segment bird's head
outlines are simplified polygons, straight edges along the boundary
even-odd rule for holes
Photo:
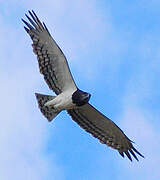
[[[91,96],[92,95],[88,93],[80,90],[79,89],[75,91],[72,95],[72,102],[78,106],[81,106],[87,103],[88,103],[89,100]]]

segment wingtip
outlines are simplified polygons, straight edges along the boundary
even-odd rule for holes
[[[124,153],[119,151],[119,153],[124,159]]]
[[[21,19],[23,23],[25,21],[22,17]]]
[[[33,28],[28,22],[23,19],[22,20],[23,22],[28,28],[33,29]]]
[[[34,13],[33,12],[35,11],[31,10],[28,10],[28,12],[32,17]]]
[[[137,157],[133,151],[132,150],[132,149],[129,150],[130,152],[137,161],[139,161]]]
[[[32,12],[36,18],[38,18],[35,12],[34,11],[33,9]]]
[[[136,155],[136,153],[143,158],[146,158],[144,156],[133,147],[132,148],[127,150],[128,151],[118,151],[120,155],[124,158],[124,153],[132,163],[132,160],[133,162],[131,155],[139,162],[139,160]]]
[[[29,30],[28,28],[24,26],[25,31],[26,31],[28,34]],[[26,22],[22,17],[21,20],[25,25],[26,23]]]
[[[129,160],[132,162],[132,159],[128,151],[125,152],[125,153]]]
[[[26,14],[25,15],[28,19],[28,15]]]
[[[24,30],[25,29],[27,33],[29,33],[29,29],[24,26]]]
[[[144,158],[145,158],[138,150],[133,147],[131,148],[140,156]]]

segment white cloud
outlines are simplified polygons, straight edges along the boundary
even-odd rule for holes
[[[0,172],[0,178],[5,180],[14,179],[38,179],[36,180],[44,179],[48,179],[54,172],[53,179],[63,179],[63,175],[60,169],[54,160],[55,158],[53,155],[50,161],[49,157],[45,153],[45,147],[48,135],[46,123],[40,120],[37,115],[37,105],[35,102],[35,98],[31,95],[32,91],[31,89],[33,88],[38,80],[36,76],[33,71],[29,69],[25,71],[24,67],[23,69],[18,68],[14,71],[12,71],[12,76],[9,76],[7,73],[3,72],[0,73],[0,81],[3,85],[1,88],[1,96],[0,94],[1,103],[0,107],[1,111],[0,141],[1,142],[0,155],[1,153]],[[28,74],[34,75],[32,79],[28,80]]]
[[[127,178],[131,179],[135,179],[135,173],[137,179],[160,179],[159,168],[159,160],[160,162],[159,154],[159,150],[160,146],[158,142],[160,141],[160,134],[158,129],[156,128],[159,123],[159,111],[157,112],[153,105],[157,103],[154,103],[158,88],[155,80],[157,72],[156,70],[156,66],[153,66],[153,61],[148,63],[136,72],[129,81],[124,95],[122,98],[122,104],[123,106],[121,115],[117,115],[120,117],[120,126],[124,131],[127,136],[136,143],[135,146],[145,157],[145,159],[139,158],[140,162],[131,164],[127,161],[121,162],[124,168],[127,169],[127,173],[122,172],[125,173]],[[148,49],[142,48],[141,56],[142,58],[146,50],[148,53]],[[150,58],[155,57],[155,50],[153,54],[150,51]],[[154,48],[150,44],[149,49]],[[157,67],[159,63],[157,60]]]
[[[13,11],[9,9],[8,4],[11,2],[7,2],[6,8],[0,16],[1,21],[0,24],[1,28],[0,33],[1,45],[0,43],[1,55],[1,60],[0,65],[1,70],[0,75],[0,81],[2,85],[0,97],[2,103],[0,105],[2,123],[1,121],[0,134],[1,147],[0,154],[2,155],[0,165],[0,179],[6,180],[13,179],[36,179],[34,180],[48,179],[52,176],[52,179],[64,179],[63,168],[56,163],[56,157],[54,154],[54,149],[51,157],[45,153],[46,143],[49,136],[46,121],[42,122],[39,118],[40,113],[37,115],[38,110],[34,95],[33,89],[39,88],[42,79],[38,71],[37,63],[33,54],[31,51],[31,42],[23,30],[22,23],[19,22],[21,17],[15,14],[14,2],[12,6]],[[55,36],[62,46],[67,47],[64,51],[68,52],[68,56],[70,56],[71,61],[77,57],[78,57],[77,52],[85,50],[89,47],[89,44],[102,37],[95,36],[96,33],[100,35],[103,29],[97,28],[103,26],[103,24],[99,19],[94,6],[91,2],[87,4],[86,2],[84,8],[81,3],[76,4],[72,1],[72,8],[67,1],[63,7],[64,1],[44,2],[35,1],[33,2],[27,1],[23,6],[26,9],[34,9],[41,18],[42,16],[46,23],[50,27],[56,27]],[[64,22],[65,13],[67,13],[70,9],[69,21]],[[71,27],[67,22],[76,25]],[[49,8],[51,3],[55,8]],[[19,15],[22,10],[18,9]],[[88,13],[88,8],[90,9],[90,13]],[[26,4],[30,2],[30,6]],[[74,18],[73,14],[77,14]],[[79,34],[83,34],[80,38]],[[12,17],[14,13],[15,18]],[[63,32],[65,28],[66,33]]]
[[[122,59],[118,58],[113,62],[113,56],[119,56],[125,52],[127,48],[127,42],[119,36],[117,31],[112,22],[112,16],[110,12],[110,8],[106,5],[105,15],[97,5],[96,1],[76,1],[71,0],[67,2],[63,0],[57,1],[48,1],[47,3],[43,1],[40,4],[37,0],[33,2],[29,1],[24,1],[24,11],[26,14],[28,9],[36,10],[35,11],[42,21],[44,21],[48,27],[52,35],[64,52],[70,64],[72,71],[77,71],[81,74],[81,78],[87,78],[91,80],[96,78],[97,68],[101,68],[105,65],[111,71],[116,71],[117,67]],[[82,75],[85,74],[85,77]]]
[[[30,53],[22,47],[24,47],[25,34],[24,36],[24,40],[22,40],[22,35],[19,30],[9,24],[4,24],[1,20],[0,27],[1,25],[0,34],[1,43],[0,46],[0,54],[1,58],[0,65],[0,76],[1,90],[0,97],[1,101],[0,106],[1,115],[0,138],[1,145],[0,152],[1,156],[0,167],[0,179],[7,180],[14,179],[12,180],[29,179],[42,180],[51,178],[54,179],[63,179],[63,173],[62,168],[56,162],[56,156],[54,155],[54,151],[52,155],[47,155],[45,151],[46,146],[46,142],[49,136],[46,121],[41,121],[38,116],[38,110],[33,90],[38,86],[41,79],[37,69],[35,68],[37,63],[36,62],[34,68],[32,62],[32,55],[27,55],[32,53],[30,47]]]
[[[118,119],[121,119],[119,124],[121,128],[129,138],[135,142],[135,146],[145,157],[145,159],[139,157],[139,163],[131,163],[126,160],[119,163],[121,168],[118,170],[123,174],[125,174],[126,179],[135,179],[135,173],[136,175],[136,179],[160,179],[159,168],[159,160],[160,162],[159,154],[159,150],[160,146],[158,142],[160,141],[160,135],[157,125],[159,125],[159,111],[157,107],[157,96],[159,93],[159,84],[157,84],[159,77],[159,72],[158,68],[160,64],[159,57],[159,47],[158,43],[160,39],[156,37],[158,37],[157,32],[149,35],[144,33],[144,34],[141,40],[139,40],[136,50],[137,56],[137,67],[128,81],[125,90],[125,92],[122,98],[122,113],[117,115]],[[122,169],[126,169],[126,172],[122,172]]]
[[[115,79],[121,64],[124,60],[122,55],[130,48],[128,40],[123,40],[128,36],[123,36],[126,32],[116,33],[120,30],[114,26],[110,10],[107,6],[105,15],[99,11],[94,1],[66,1],[62,0],[56,1],[29,1],[7,1],[8,4],[12,3],[12,9],[7,6],[5,7],[4,14],[0,16],[0,40],[0,55],[1,59],[0,64],[1,71],[0,72],[1,92],[0,96],[1,102],[0,106],[1,112],[0,140],[1,144],[0,152],[2,156],[0,164],[0,179],[7,180],[15,178],[16,180],[21,179],[36,179],[38,180],[50,178],[55,179],[64,179],[63,168],[56,163],[56,157],[53,150],[53,156],[50,158],[45,152],[46,143],[49,136],[46,123],[39,119],[41,116],[38,110],[33,93],[34,89],[43,89],[43,93],[47,87],[43,88],[44,83],[38,71],[36,59],[31,50],[31,41],[23,30],[20,18],[24,16],[28,9],[34,9],[39,17],[46,23],[52,34],[68,58],[72,70],[75,69],[74,73],[79,72],[81,78],[87,78],[95,81],[98,75],[103,75],[97,71],[98,67],[105,65],[110,73],[111,79]],[[156,63],[152,67],[152,62],[148,63],[150,59],[149,58],[144,69],[140,67],[128,83],[124,97],[122,99],[124,107],[121,116],[121,127],[128,136],[136,142],[138,150],[146,156],[145,160],[141,159],[139,164],[120,160],[124,168],[122,169],[129,169],[127,175],[133,176],[138,173],[142,175],[141,171],[146,175],[145,179],[158,179],[158,162],[159,158],[158,153],[159,146],[157,142],[159,141],[160,135],[152,123],[156,117],[152,110],[145,109],[140,103],[145,99],[151,99],[156,87],[153,83],[156,73],[152,74],[155,69],[158,74],[159,54],[159,50],[150,46],[150,40],[146,39],[139,47],[139,56],[144,61],[146,57],[151,57],[156,53]],[[107,54],[104,61],[104,53]],[[11,20],[7,18],[13,16]],[[101,159],[105,160],[103,155]],[[149,170],[154,168],[153,172]],[[14,25],[13,19],[16,23]]]
[[[127,161],[121,162],[121,165],[126,169],[127,173],[123,172],[121,172],[126,174],[127,178],[131,179],[135,179],[135,173],[137,179],[158,179],[160,178],[159,169],[159,163],[160,159],[159,154],[159,150],[160,146],[158,142],[160,141],[160,134],[159,132],[152,122],[155,121],[154,116],[154,114],[149,114],[152,112],[145,112],[141,109],[127,105],[126,105],[124,109],[124,113],[121,117],[121,127],[130,139],[136,142],[135,146],[139,152],[140,151],[145,157],[145,159],[139,157],[139,163],[131,163]]]
[[[56,163],[53,156],[50,161],[49,158],[45,153],[45,149],[46,141],[48,136],[46,123],[40,120],[37,115],[37,105],[34,98],[32,90],[38,80],[35,73],[32,70],[23,68],[17,68],[14,70],[9,70],[7,73],[3,71],[0,74],[0,81],[3,86],[1,86],[1,92],[0,96],[1,102],[0,106],[1,112],[0,140],[1,144],[0,152],[1,156],[0,169],[0,178],[5,180],[14,179],[18,180],[19,179],[47,179],[47,177],[51,177],[52,173],[54,173],[53,179],[57,179],[62,178],[60,168]],[[27,75],[32,74],[32,79]]]

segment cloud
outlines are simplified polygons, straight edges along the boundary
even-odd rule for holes
[[[63,0],[58,1],[53,1],[43,2],[35,1],[33,2],[29,1],[25,1],[23,5],[25,13],[29,9],[34,9],[35,11],[42,21],[44,21],[49,29],[52,35],[62,49],[68,60],[73,73],[77,72],[81,74],[81,78],[87,78],[91,81],[98,77],[97,68],[108,67],[107,71],[116,71],[117,67],[122,59],[117,58],[117,60],[113,61],[114,55],[119,56],[125,52],[127,47],[127,41],[126,41],[120,37],[112,21],[112,17],[109,6],[105,5],[105,13],[103,13],[101,7],[100,9],[100,4],[97,4],[97,1],[76,1],[71,0],[67,2]],[[82,75],[85,74],[85,77]]]
[[[53,152],[52,156],[51,154],[46,154],[46,142],[49,136],[46,121],[41,121],[38,116],[38,110],[33,91],[38,86],[41,79],[38,72],[38,67],[37,72],[30,62],[31,56],[26,54],[31,54],[22,48],[24,45],[24,41],[21,34],[19,34],[20,30],[13,27],[9,24],[5,24],[1,20],[0,27],[1,25],[0,36],[1,41],[0,50],[1,57],[0,66],[0,76],[1,90],[0,97],[1,101],[0,106],[1,115],[0,138],[1,145],[0,152],[1,156],[0,169],[0,179],[8,180],[11,179],[15,180],[24,179],[33,179],[37,180],[46,179],[63,179],[63,171],[60,170],[62,169],[56,162],[56,157]],[[2,19],[1,15],[0,19]]]
[[[139,158],[140,162],[131,164],[127,161],[121,162],[121,166],[128,170],[120,173],[125,173],[125,177],[129,179],[135,179],[135,173],[137,179],[160,179],[159,170],[159,160],[160,162],[159,153],[160,144],[156,142],[160,142],[160,134],[157,128],[159,124],[159,110],[157,107],[157,99],[154,97],[157,97],[158,89],[159,85],[156,84],[155,78],[157,78],[157,73],[156,69],[160,62],[156,60],[156,67],[153,60],[152,62],[148,61],[145,66],[138,69],[129,81],[126,87],[124,95],[122,98],[122,112],[117,115],[120,120],[120,126],[128,137],[135,142],[135,146],[145,157],[145,159]],[[148,60],[153,57],[157,58],[157,53],[155,53],[158,48],[156,49],[153,48],[153,44],[148,42],[142,47],[140,55],[142,59],[140,60]],[[143,57],[145,53],[148,53],[148,49],[154,49],[154,54],[151,50],[146,58]],[[144,47],[148,46],[148,48]]]
[[[3,85],[1,88],[1,93],[0,98],[2,102],[0,106],[1,112],[1,118],[0,137],[1,147],[0,151],[1,157],[0,169],[1,173],[0,178],[5,180],[10,179],[47,179],[47,177],[53,177],[53,179],[58,179],[63,176],[60,170],[61,168],[56,164],[54,154],[52,156],[50,161],[49,157],[45,152],[45,147],[48,135],[46,123],[40,121],[35,110],[37,106],[34,101],[34,97],[31,97],[28,92],[32,89],[37,80],[35,76],[28,82],[28,73],[33,73],[33,71],[17,68],[16,71],[12,71],[12,76],[8,76],[8,74],[4,72],[0,72],[0,81]],[[11,74],[11,71],[7,72]]]
[[[160,179],[159,170],[159,160],[160,162],[159,154],[159,150],[160,146],[158,142],[160,141],[160,134],[157,128],[159,125],[159,99],[156,98],[159,96],[159,84],[156,83],[159,81],[159,70],[156,68],[160,66],[159,55],[159,40],[158,36],[156,32],[150,34],[146,33],[144,33],[143,37],[138,41],[137,46],[134,50],[136,50],[136,54],[137,58],[135,58],[136,63],[134,68],[136,69],[131,73],[130,73],[125,86],[123,95],[121,98],[121,112],[117,114],[117,119],[119,119],[119,125],[128,137],[135,142],[135,146],[145,157],[145,159],[139,158],[140,161],[137,163],[131,163],[126,160],[118,163],[120,167],[119,169],[120,177],[124,177],[127,179],[135,179],[135,173],[137,179]]]
[[[101,13],[97,11],[94,3],[90,2],[75,2],[71,1],[66,3],[63,1],[48,1],[47,3],[43,1],[25,1],[18,3],[21,8],[17,8],[17,1],[13,2],[9,1],[4,4],[4,10],[0,14],[1,23],[0,35],[1,43],[0,47],[1,53],[0,70],[0,81],[2,85],[0,97],[2,103],[0,105],[2,122],[0,129],[0,135],[1,147],[0,152],[2,156],[0,164],[0,179],[8,180],[11,179],[35,179],[39,180],[43,179],[64,179],[66,173],[63,166],[59,165],[53,150],[51,154],[46,153],[48,146],[47,144],[48,140],[51,136],[46,121],[40,121],[43,119],[37,107],[34,94],[36,88],[40,92],[42,89],[44,93],[48,89],[38,71],[36,59],[31,50],[31,41],[23,29],[20,19],[28,9],[34,9],[40,18],[45,21],[51,32],[62,49],[67,56],[71,65],[73,66],[78,65],[80,66],[85,63],[85,68],[93,60],[90,58],[86,60],[86,56],[88,56],[88,51],[95,46],[97,42],[103,41],[103,34],[106,31],[112,33],[112,28],[109,21],[105,25],[103,22]],[[87,77],[90,78],[91,75],[95,74],[95,65],[91,64]],[[82,75],[85,69],[77,68],[76,70]],[[84,55],[79,57],[80,53],[84,53]],[[12,4],[12,10],[8,7]],[[54,133],[57,131],[55,126],[54,128]],[[111,47],[110,51],[114,51]],[[51,5],[55,8],[50,8]],[[107,38],[109,39],[109,34]]]
[[[0,63],[1,72],[0,73],[0,81],[2,85],[0,97],[2,103],[0,105],[2,122],[0,129],[0,135],[1,147],[0,152],[2,156],[0,166],[0,178],[5,180],[14,179],[35,179],[39,180],[44,179],[64,179],[64,169],[56,161],[56,156],[53,149],[52,154],[46,153],[47,144],[46,144],[50,136],[46,121],[41,121],[39,117],[42,117],[38,110],[34,95],[34,89],[43,90],[48,86],[42,87],[41,85],[43,80],[38,71],[38,67],[34,56],[31,52],[31,42],[23,29],[22,24],[20,21],[22,10],[18,9],[13,2],[8,2],[4,4],[4,10],[0,15],[1,22],[0,23],[1,28],[0,33],[1,45],[0,45],[2,61]],[[23,13],[28,9],[38,9],[37,12],[40,18],[45,14],[43,18],[46,24],[50,24],[49,26],[57,27],[54,34],[57,39],[58,43],[68,54],[70,61],[76,61],[78,50],[87,52],[88,45],[102,37],[93,38],[95,34],[100,34],[104,29],[96,28],[103,25],[102,21],[98,21],[98,15],[94,11],[94,7],[92,3],[88,4],[84,8],[80,2],[77,4],[73,3],[72,8],[68,5],[63,6],[64,1],[56,1],[48,3],[40,3],[37,1],[30,3],[33,5],[26,5],[27,2],[18,4],[22,7],[22,6],[26,9]],[[72,9],[69,16],[70,21],[64,21],[65,13],[68,13],[68,8]],[[54,4],[55,11],[48,7],[50,3]],[[13,5],[11,10],[8,8],[10,3]],[[76,25],[71,27],[67,23],[74,24]],[[87,7],[90,7],[90,13],[88,13]],[[37,8],[37,2],[40,6]],[[82,37],[78,36],[83,33]],[[44,9],[48,9],[46,13]],[[77,14],[74,18],[73,14]],[[56,127],[54,127],[54,131],[56,131]],[[82,63],[85,61],[83,58]]]
[[[108,177],[131,179],[136,176],[140,179],[158,179],[159,175],[158,164],[159,157],[158,146],[160,135],[156,128],[159,123],[159,102],[158,104],[159,86],[157,83],[159,79],[159,37],[158,32],[141,32],[139,36],[135,33],[135,29],[129,29],[127,25],[116,23],[115,17],[112,13],[110,6],[106,5],[103,11],[97,1],[66,1],[62,0],[56,1],[29,1],[9,1],[2,4],[1,8],[4,9],[0,13],[0,37],[1,41],[0,48],[0,72],[1,92],[0,96],[1,102],[0,106],[1,112],[0,140],[1,144],[0,152],[2,156],[0,164],[0,179],[8,180],[13,178],[17,180],[20,179],[65,179],[66,175],[72,172],[75,177],[78,172],[78,167],[73,173],[73,162],[79,167],[80,163],[73,160],[78,154],[81,147],[81,152],[90,156],[90,163],[86,164],[87,157],[83,162],[82,170],[87,166],[85,177],[91,176],[90,180],[98,177],[102,179],[106,176],[106,169],[110,171]],[[98,93],[96,101],[106,112],[106,109],[116,116],[120,126],[124,131],[136,144],[137,149],[145,155],[145,159],[140,158],[140,162],[129,163],[126,158],[124,162],[115,151],[110,151],[111,157],[106,156],[106,146],[103,150],[102,145],[93,146],[92,150],[88,149],[91,139],[84,138],[87,142],[84,149],[79,143],[78,148],[71,152],[68,146],[68,159],[62,158],[61,154],[53,149],[52,153],[48,153],[48,141],[54,143],[49,139],[54,137],[50,135],[50,128],[38,110],[34,95],[35,91],[48,93],[48,88],[38,70],[36,59],[31,50],[31,41],[24,31],[20,19],[29,9],[33,9],[37,14],[47,25],[53,36],[68,58],[71,69],[76,78],[76,82],[84,85],[79,87],[91,88]],[[59,121],[60,132],[63,132],[62,126],[67,126],[68,122]],[[56,126],[52,126],[55,134],[58,131]],[[60,157],[62,162],[59,164],[57,153]],[[122,113],[117,112],[119,107],[121,107]],[[74,155],[70,162],[69,159],[73,152]],[[76,135],[72,140],[77,142]],[[135,17],[141,21],[140,15]],[[104,103],[104,98],[107,94],[107,99]],[[105,90],[105,82],[108,86]],[[125,19],[126,23],[131,20]],[[108,88],[110,92],[105,92]],[[93,140],[93,144],[98,141]],[[73,131],[72,126],[69,130]],[[135,26],[134,22],[131,26]]]
[[[130,139],[136,142],[135,146],[145,157],[145,159],[139,158],[139,163],[133,162],[135,163],[130,163],[127,161],[121,162],[121,165],[125,167],[121,169],[126,169],[126,172],[122,172],[122,174],[125,173],[127,178],[131,179],[135,179],[135,173],[137,179],[158,179],[160,178],[159,171],[159,160],[160,162],[159,153],[159,148],[160,134],[155,127],[153,122],[155,121],[153,113],[151,117],[151,112],[146,112],[141,109],[137,109],[137,107],[133,107],[128,105],[124,108],[123,114],[121,117],[121,126],[124,131]]]

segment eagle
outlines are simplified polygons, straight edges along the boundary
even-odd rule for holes
[[[67,60],[65,56],[60,48],[52,37],[44,22],[42,23],[39,19],[34,11],[33,11],[28,11],[29,15],[25,14],[28,20],[28,22],[23,19],[22,20],[26,26],[24,28],[31,38],[33,43],[32,45],[34,54],[36,54],[39,66],[39,70],[50,89],[57,95],[55,96],[46,95],[38,93],[35,93],[39,108],[42,113],[49,122],[53,120],[61,111],[66,110],[73,120],[82,128],[93,136],[93,137],[98,138],[101,143],[106,145],[118,151],[123,158],[126,155],[131,162],[133,157],[138,161],[137,154],[144,158],[144,157],[133,145],[133,143],[115,123],[99,111],[89,103],[90,98],[91,94],[83,91],[78,88],[71,74]]]

